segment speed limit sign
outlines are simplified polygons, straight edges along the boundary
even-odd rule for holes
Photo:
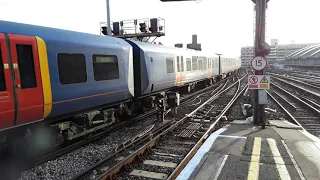
[[[267,61],[264,57],[260,56],[256,56],[258,57],[254,57],[251,61],[251,67],[256,70],[258,70],[256,71],[262,70],[266,67],[267,63]]]

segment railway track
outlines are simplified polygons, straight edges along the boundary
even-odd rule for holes
[[[291,83],[297,86],[302,87],[305,89],[307,89],[311,91],[309,92],[313,92],[319,94],[320,94],[320,87],[312,84],[309,81],[308,83],[303,81],[304,80],[300,80],[290,77],[288,77],[272,73],[268,73],[273,76],[274,79],[276,77],[278,79],[284,80],[288,83]]]
[[[320,105],[309,98],[305,97],[299,97],[293,93],[285,89],[274,83],[271,83],[273,89],[269,91],[269,92],[273,98],[277,100],[282,106],[286,107],[287,113],[290,117],[297,125],[302,126],[305,130],[314,135],[318,137],[320,137],[320,113],[319,109]]]
[[[80,142],[76,142],[76,143],[69,146],[53,152],[31,162],[24,170],[30,169],[32,167],[36,167],[36,166],[44,163],[49,160],[54,159],[58,157],[68,153],[81,147],[91,143],[100,139],[113,132],[116,130],[123,129],[123,127],[132,125],[133,124],[142,120],[143,119],[150,117],[154,115],[156,111],[154,110],[147,113],[137,117],[132,120],[123,122],[119,124],[117,124],[112,127],[111,127],[104,132],[99,133],[89,137],[89,138],[85,139]],[[185,95],[181,98],[181,105],[191,103],[194,97],[201,96],[208,93],[208,92],[213,93],[219,89],[223,88],[227,85],[225,84],[231,83],[234,78],[232,76],[219,82],[211,86],[191,94]],[[33,170],[33,171],[37,171],[37,168]],[[30,173],[34,174],[31,171]],[[58,169],[57,172],[59,171]]]
[[[210,93],[210,97],[201,105],[190,113],[178,120],[174,120],[163,123],[160,126],[156,125],[133,138],[128,141],[130,143],[123,145],[116,149],[114,153],[72,178],[74,179],[110,179],[117,177],[120,179],[141,179],[145,178],[168,179],[174,179],[192,157],[211,132],[217,129],[225,123],[220,121],[222,117],[232,105],[233,103],[246,88],[246,75],[226,88],[221,88],[215,92]]]
[[[269,74],[280,78],[288,79],[292,81],[296,81],[297,84],[300,84],[305,87],[309,89],[310,88],[315,90],[315,92],[318,92],[320,88],[319,89],[320,83],[319,79],[313,79],[312,77],[305,75],[302,76],[298,74],[289,72],[281,72],[275,71],[271,71],[267,73]]]
[[[286,89],[294,94],[295,94],[300,97],[307,97],[313,99],[314,99],[319,102],[320,102],[320,93],[316,92],[310,88],[312,86],[313,88],[313,85],[311,85],[303,87],[299,84],[300,85],[291,82],[282,78],[274,77],[272,77],[273,82],[280,85]]]
[[[295,76],[304,78],[308,78],[316,80],[320,80],[320,77],[319,76],[315,76],[308,74],[294,73],[290,73],[290,74]]]

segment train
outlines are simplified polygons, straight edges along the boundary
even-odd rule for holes
[[[118,121],[120,117],[127,117],[139,112],[155,107],[158,99],[167,99],[169,92],[179,93],[192,91],[197,86],[208,86],[232,74],[241,67],[241,60],[237,58],[219,57],[213,53],[173,47],[111,37],[20,23],[5,21],[0,21],[0,142],[8,140],[11,134],[23,136],[32,132],[33,127],[46,126],[64,138],[73,139],[111,125]]]

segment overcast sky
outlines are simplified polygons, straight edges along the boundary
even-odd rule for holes
[[[208,51],[217,52],[232,56],[240,56],[240,49],[242,46],[253,45],[253,4],[251,0],[204,0],[200,3],[190,2],[181,2],[177,3],[173,2],[163,3],[159,0],[110,0],[111,12],[111,20],[116,21],[139,18],[146,18],[161,17],[166,20],[166,36],[157,39],[164,44],[172,46],[176,43],[191,43],[191,34],[198,34],[198,40],[202,45],[203,49]],[[0,0],[0,19],[5,20],[59,28],[97,34],[99,34],[99,22],[106,21],[106,4],[105,0]],[[320,16],[319,10],[320,4],[320,0],[270,0],[267,15],[267,37],[266,41],[270,44],[270,39],[278,38],[280,44],[289,43],[293,40],[297,43],[315,43],[320,42],[320,27],[318,19]]]

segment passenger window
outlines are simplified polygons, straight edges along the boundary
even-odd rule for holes
[[[27,45],[17,44],[16,46],[18,61],[18,65],[20,74],[21,86],[22,89],[31,88],[37,87],[36,80],[34,62],[33,53],[32,49],[32,45]]]
[[[6,89],[6,85],[4,73],[4,69],[1,50],[0,48],[0,91],[5,91]]]
[[[191,71],[191,59],[189,58],[186,59],[187,67],[187,71]]]
[[[96,81],[107,80],[118,79],[119,77],[118,59],[117,56],[107,55],[93,55],[93,62],[94,78]]]
[[[200,70],[204,69],[203,68],[203,62],[201,58],[200,60],[198,60],[199,71]]]
[[[67,84],[82,83],[87,81],[86,64],[85,60],[85,56],[82,54],[73,54],[59,53],[57,57],[58,61],[59,75],[61,85],[62,84]]]
[[[184,60],[182,55],[181,58],[181,72],[184,72]]]
[[[198,63],[197,65],[198,61],[197,63],[197,57],[192,57],[192,70],[197,70],[198,68]]]
[[[171,58],[166,58],[167,73],[173,73],[174,71],[174,66],[173,59]]]
[[[207,68],[207,60],[203,60],[203,69],[206,70]]]
[[[177,56],[177,72],[180,72],[180,65],[179,67],[180,63],[179,60],[179,56]]]

